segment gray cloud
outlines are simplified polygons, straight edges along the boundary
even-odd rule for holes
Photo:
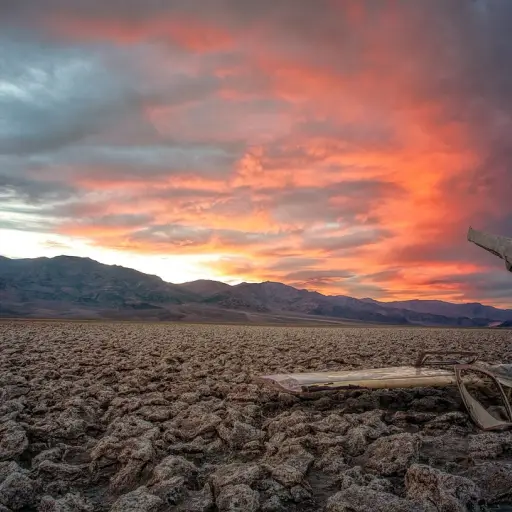
[[[359,214],[370,213],[377,205],[386,201],[390,196],[396,197],[404,192],[398,184],[376,180],[348,180],[322,187],[305,187],[271,192],[270,210],[275,219],[281,222],[311,222],[315,221],[332,222],[340,221],[349,225],[355,225],[361,223],[355,218]]]
[[[0,63],[0,153],[28,153],[55,149],[74,142],[112,123],[112,119],[136,101],[136,92],[130,90],[128,76],[117,75],[110,59],[97,47],[80,47],[52,45],[41,41],[17,41],[6,39],[5,34],[0,42],[3,50]]]
[[[128,245],[132,242],[145,244],[149,247],[154,246],[161,247],[201,247],[211,243],[232,248],[237,246],[246,248],[259,246],[266,243],[285,239],[287,234],[283,233],[277,234],[271,233],[238,231],[240,230],[206,228],[175,223],[171,224],[158,224],[155,220],[145,216],[134,216],[124,215],[121,222],[116,222],[114,216],[95,219],[93,224],[101,231],[101,226],[123,226],[132,228],[124,238]],[[77,226],[79,231],[81,227],[93,225],[91,223],[82,223]]]
[[[407,149],[408,129],[418,127],[432,140],[436,157],[452,157],[453,164],[427,194],[438,199],[437,206],[454,214],[438,225],[439,237],[421,243],[404,241],[402,247],[386,256],[390,271],[344,279],[343,285],[355,293],[382,294],[387,279],[394,280],[396,265],[428,265],[434,262],[470,262],[494,269],[493,257],[466,243],[467,224],[501,234],[511,233],[512,151],[511,41],[512,3],[508,0],[449,2],[442,0],[396,1],[394,10],[382,0],[360,0],[360,21],[341,9],[345,2],[281,0],[147,0],[73,0],[19,0],[0,4],[0,204],[5,227],[34,230],[55,229],[59,219],[85,226],[125,227],[133,241],[166,246],[200,246],[213,240],[233,246],[250,246],[263,255],[265,242],[273,244],[266,252],[296,257],[273,269],[291,274],[316,266],[302,253],[319,247],[335,256],[394,236],[374,211],[388,200],[407,196],[404,189],[383,179],[348,182],[346,175],[364,174],[372,164],[344,163],[342,157],[350,153],[387,155]],[[251,143],[259,147],[262,182],[221,192],[171,186],[176,175],[214,180],[226,186],[237,171],[237,163]],[[298,225],[296,239],[303,237],[300,249],[287,246],[289,233],[274,234],[214,229],[201,223],[210,215],[226,219],[269,211],[275,223]],[[201,21],[195,29],[202,36],[211,26],[231,34],[233,43],[199,53],[175,40],[165,24],[169,20]],[[498,273],[471,277],[448,276],[436,284],[463,286],[468,297],[478,289],[485,297],[510,292],[501,268]],[[327,187],[274,188],[272,182],[288,172],[292,183],[297,170],[333,175],[338,183]],[[307,228],[320,223],[336,223],[358,229],[354,234],[317,236]],[[115,207],[142,209],[152,200],[161,205],[158,211],[111,214]],[[310,284],[338,286],[335,275],[312,274]],[[458,173],[457,152],[471,153],[474,166]],[[198,223],[194,228],[184,222],[196,211]],[[157,212],[165,212],[174,222],[164,223]],[[313,151],[308,145],[311,140],[317,141]],[[132,39],[115,36],[132,33]],[[110,195],[102,190],[108,181]]]
[[[170,225],[154,225],[143,228],[131,233],[129,237],[130,241],[147,243],[170,247],[174,246],[179,247],[202,246],[207,244],[212,239],[212,229],[179,225],[178,224]]]
[[[392,237],[395,234],[389,230],[381,228],[367,229],[344,235],[331,235],[327,232],[325,236],[304,236],[302,247],[305,249],[320,249],[328,253],[346,254],[348,250],[370,245],[377,244],[388,238]]]
[[[320,264],[325,260],[317,258],[312,258],[296,256],[295,257],[291,256],[284,259],[280,259],[273,263],[268,266],[268,271],[279,271],[277,272],[286,271],[290,271],[299,269],[303,269],[305,267],[313,267]]]
[[[37,233],[51,233],[55,229],[55,225],[50,224],[46,219],[38,218],[40,219],[28,218],[26,216],[22,219],[12,218],[3,218],[0,215],[0,229],[22,231],[27,231]]]
[[[456,237],[440,240],[430,239],[422,243],[408,244],[406,240],[401,247],[396,247],[389,251],[383,259],[384,263],[391,265],[397,264],[426,266],[436,262],[463,263],[487,267],[500,266],[499,260],[496,257],[476,246],[468,242],[466,237],[467,229],[461,230]],[[505,230],[493,230],[498,234],[505,234],[510,231]]]
[[[508,274],[506,274],[504,269],[495,269],[487,271],[479,272],[463,275],[447,275],[439,279],[426,280],[424,284],[434,287],[437,286],[454,286],[458,289],[461,299],[467,302],[480,301],[484,302],[488,301],[509,302],[512,295],[512,280]]]
[[[112,214],[98,217],[95,221],[97,221],[99,227],[108,226],[117,227],[133,227],[144,226],[151,222],[152,218],[150,215],[142,214]]]
[[[42,181],[44,180],[35,180],[28,177],[19,176],[10,176],[0,173],[0,210],[4,210],[4,206],[11,202],[18,202],[22,201],[32,205],[48,206],[53,202],[64,201],[73,197],[77,192],[73,186],[54,180]]]
[[[231,171],[234,163],[241,155],[225,149],[220,145],[214,148],[210,145],[188,144],[165,145],[125,146],[103,146],[75,147],[60,153],[54,161],[54,166],[82,168],[87,170],[87,175],[94,179],[117,181],[139,179],[146,182],[154,178],[170,177],[175,174],[225,178]]]
[[[343,279],[354,277],[353,272],[348,271],[343,269],[343,270],[330,269],[328,270],[309,270],[299,270],[286,274],[285,278],[288,280],[291,280],[303,282],[308,282],[324,280],[328,279],[337,281]]]
[[[310,120],[297,124],[296,133],[306,138],[311,137],[319,137],[330,141],[330,147],[326,147],[325,155],[320,154],[316,155],[318,161],[326,159],[330,154],[328,150],[335,150],[339,153],[363,150],[382,151],[386,152],[401,149],[403,145],[399,138],[396,127],[393,125],[392,118],[385,117],[379,111],[367,118],[365,124],[359,124],[347,122],[342,124],[331,119],[324,119],[320,121]]]
[[[325,13],[332,3],[327,0],[319,0],[313,4],[301,4],[299,8],[294,0],[265,0],[255,3],[250,0],[216,0],[206,3],[201,0],[169,0],[165,2],[158,0],[149,0],[142,4],[137,0],[113,0],[107,3],[85,0],[74,0],[72,4],[64,0],[42,0],[36,3],[26,0],[19,0],[15,3],[11,2],[1,6],[2,19],[29,24],[45,13],[62,13],[79,17],[103,18],[109,20],[123,19],[129,22],[139,22],[167,14],[179,15],[190,14],[211,20],[237,26],[244,26],[262,20],[272,14],[271,20],[282,26],[283,22],[299,31],[304,30],[316,31],[318,35],[323,34],[320,27],[311,27],[311,19],[326,21]]]

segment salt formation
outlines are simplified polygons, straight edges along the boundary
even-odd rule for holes
[[[477,350],[492,364],[511,359],[509,334],[502,330],[481,330],[345,328],[303,328],[107,323],[11,322],[0,323],[0,511],[76,512],[253,511],[436,511],[483,510],[484,505],[510,499],[512,432],[482,432],[470,421],[455,387],[321,393],[309,401],[253,384],[253,377],[264,372],[315,371],[409,364],[422,349]]]

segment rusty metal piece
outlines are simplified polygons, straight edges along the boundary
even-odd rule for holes
[[[471,418],[476,425],[484,431],[497,430],[503,430],[512,427],[512,412],[510,404],[502,385],[493,372],[473,364],[462,364],[454,366],[455,375],[458,388],[465,406]],[[475,399],[467,389],[462,377],[462,372],[465,370],[476,373],[480,373],[488,377],[497,388],[501,397],[508,420],[501,420],[492,416],[483,406],[479,401]]]
[[[397,367],[349,370],[334,372],[321,372],[277,374],[256,377],[254,381],[266,384],[285,392],[296,394],[303,392],[321,391],[347,389],[380,389],[426,387],[441,387],[456,383],[453,371],[442,369],[424,367],[403,366]]]
[[[469,226],[467,240],[504,260],[507,271],[512,271],[512,239],[507,237],[500,236],[476,230]]]
[[[494,366],[478,360],[478,353],[471,351],[425,351],[419,354],[414,366],[406,366],[323,372],[295,373],[265,375],[254,378],[256,382],[272,387],[277,390],[304,397],[316,395],[314,393],[341,390],[367,389],[371,390],[380,389],[457,386],[465,406],[473,422],[483,430],[500,430],[512,427],[512,410],[508,396],[512,390],[512,365],[499,364]],[[464,382],[462,374],[465,370],[488,377],[497,389],[506,413],[507,420],[501,420],[492,416],[469,391]],[[434,356],[455,356],[448,359],[432,359]]]
[[[419,354],[417,359],[414,365],[416,367],[420,367],[429,365],[434,366],[452,366],[458,364],[471,364],[478,360],[478,353],[471,351],[424,351]],[[429,357],[433,356],[436,355],[445,355],[443,356],[451,355],[456,355],[468,358],[468,360],[464,362],[460,359],[440,360],[428,361]]]

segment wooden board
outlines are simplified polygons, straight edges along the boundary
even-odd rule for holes
[[[274,374],[257,377],[254,381],[265,384],[286,392],[297,394],[308,392],[333,389],[366,388],[371,389],[396,388],[427,387],[439,387],[457,383],[453,371],[433,368],[403,366],[396,367],[328,372],[295,373],[285,374]]]

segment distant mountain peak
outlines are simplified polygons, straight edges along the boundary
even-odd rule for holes
[[[183,286],[201,283],[205,284],[210,283],[219,284],[227,286],[232,286],[227,283],[226,283],[219,281],[207,279],[199,279],[190,281],[182,283],[179,284]]]
[[[180,284],[179,286],[192,292],[200,295],[205,297],[205,298],[222,292],[231,288],[231,285],[219,281],[203,279],[196,280]]]
[[[270,281],[268,280],[263,282],[260,284],[267,286],[271,286],[285,288],[291,288],[298,289],[296,288],[291,286],[280,282],[274,281]],[[254,284],[259,284],[257,283],[251,283]]]
[[[370,298],[358,299],[341,295],[330,296],[270,280],[261,283],[245,282],[235,285],[213,280],[201,279],[181,284],[168,283],[159,277],[118,265],[105,265],[90,258],[63,255],[50,258],[11,259],[0,255],[0,316],[36,316],[41,313],[79,318],[85,316],[116,317],[131,318],[135,315],[160,319],[175,319],[191,317],[194,321],[227,317],[257,322],[262,316],[286,318],[288,322],[307,317],[311,321],[343,321],[385,324],[404,324],[453,326],[488,326],[497,322],[512,321],[512,310],[504,310],[476,303],[455,304],[438,300],[420,300],[381,302]]]

